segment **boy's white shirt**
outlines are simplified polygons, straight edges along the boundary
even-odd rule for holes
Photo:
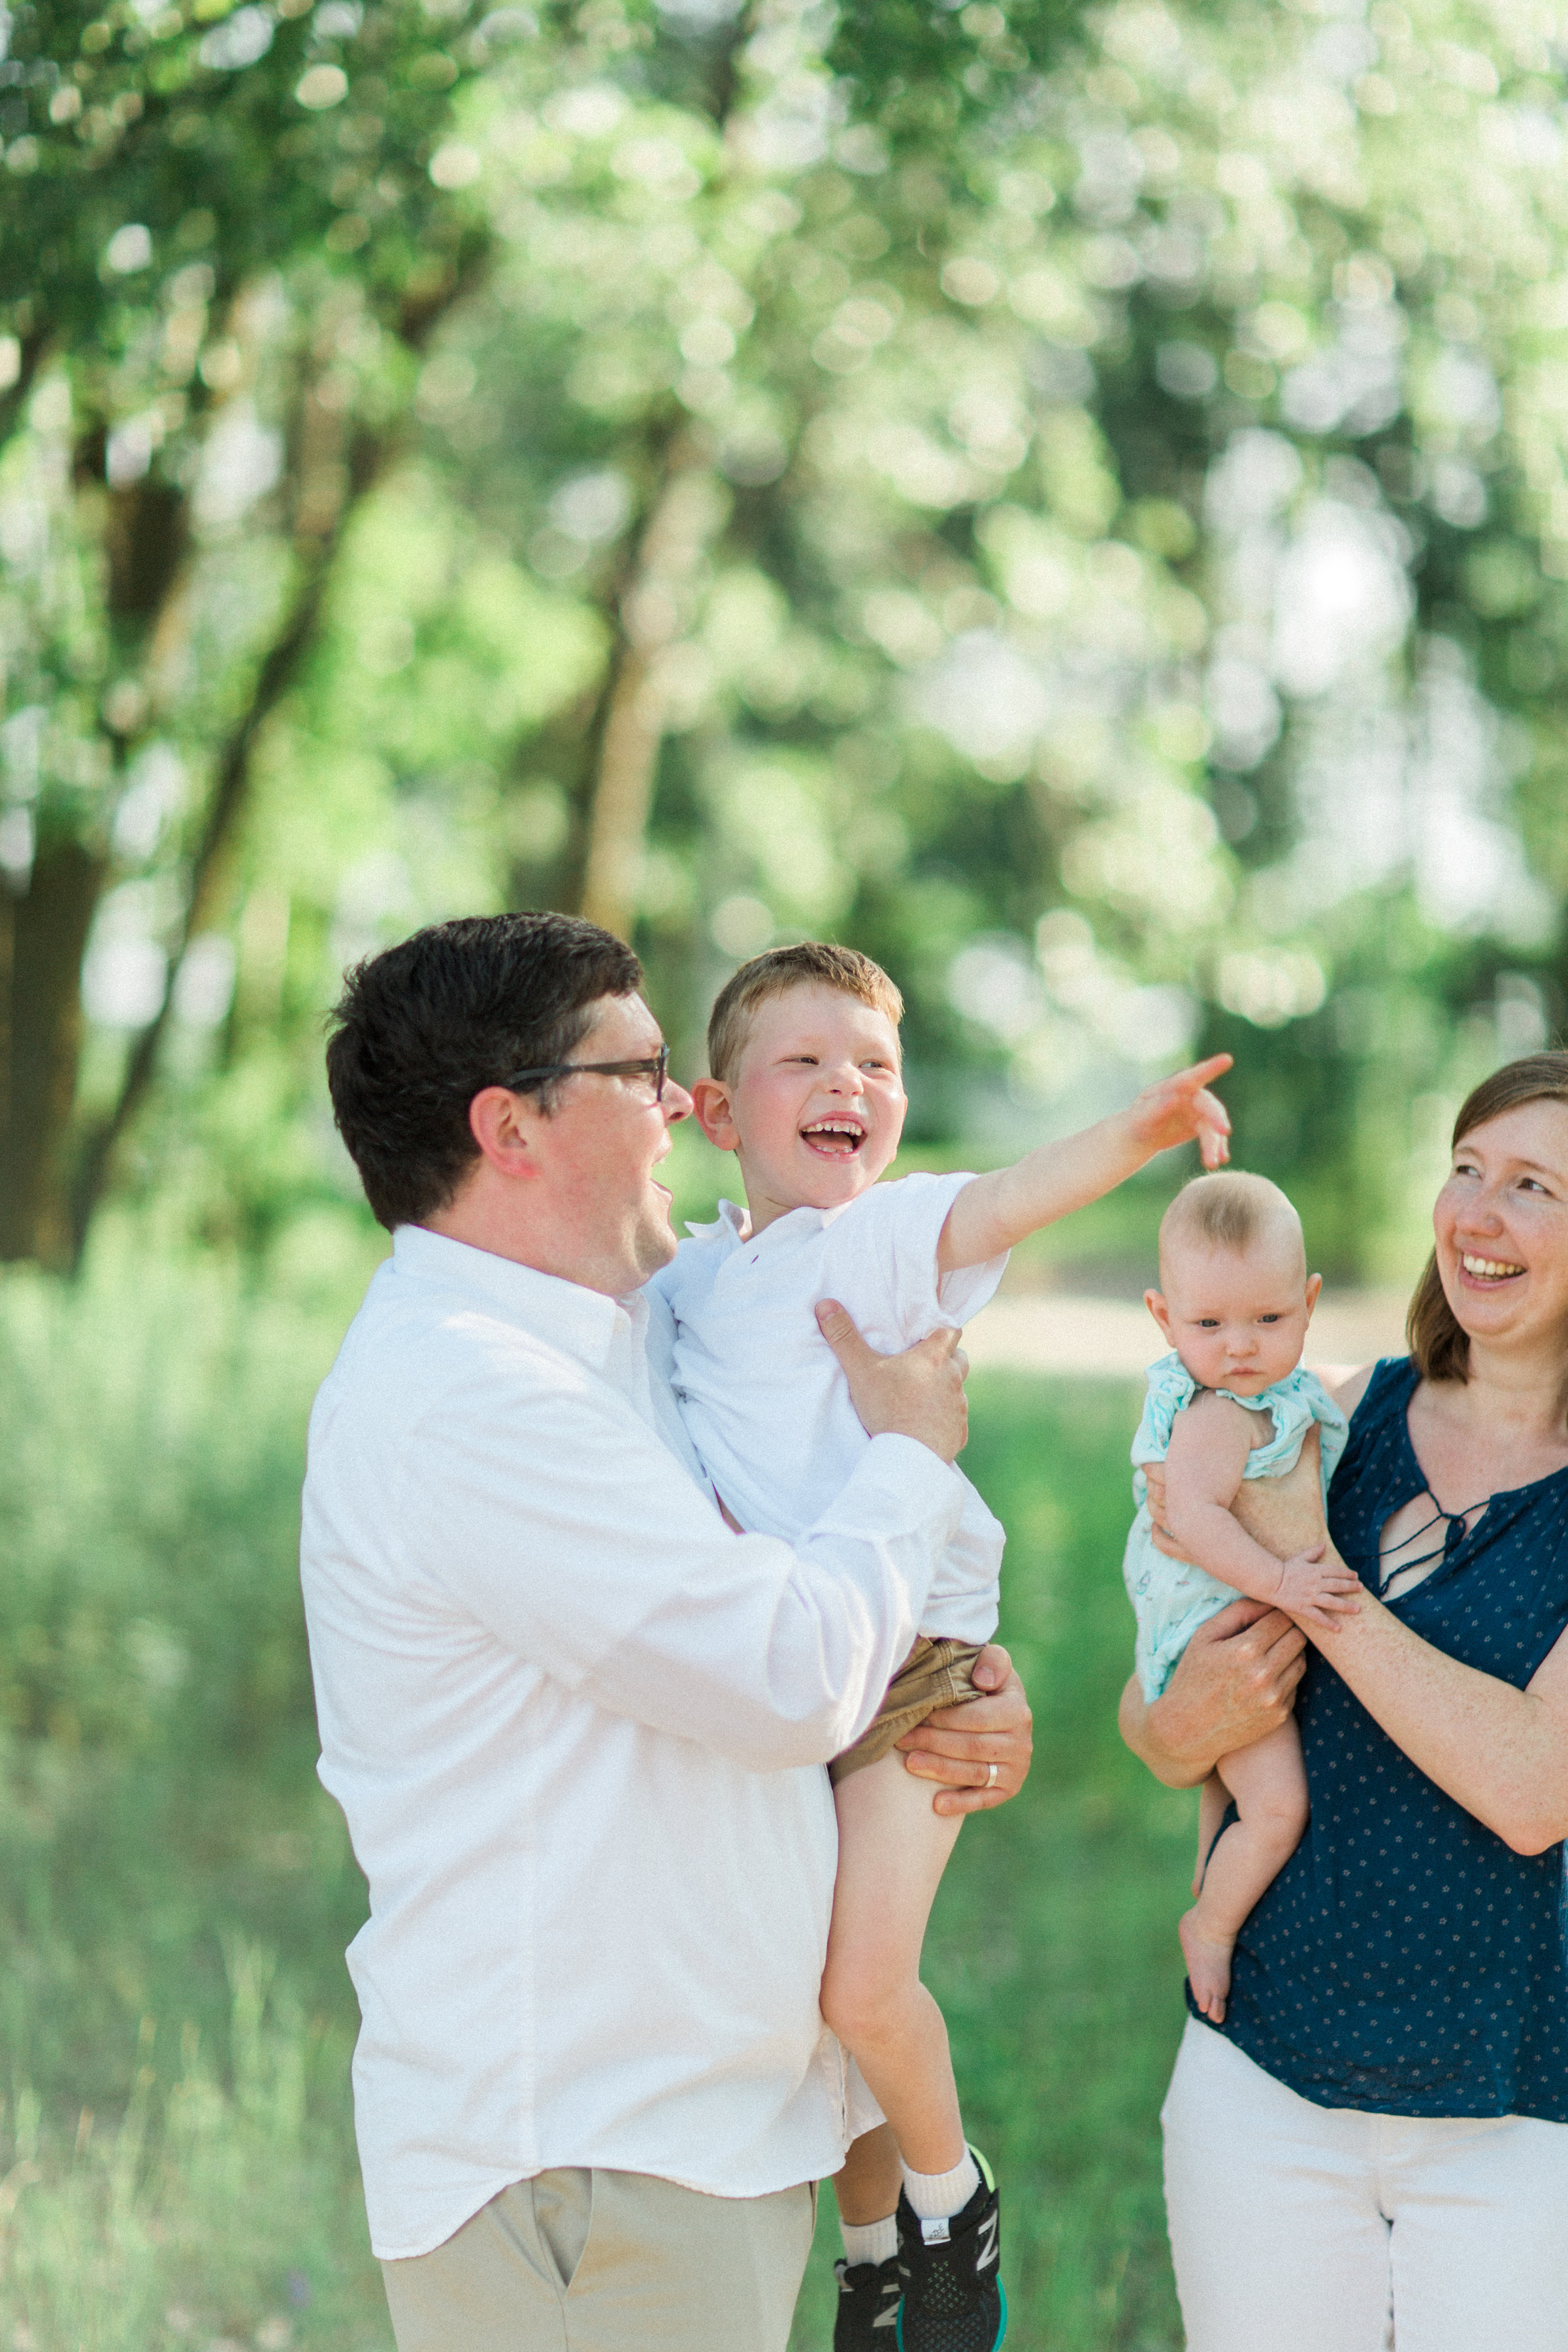
[[[869,1441],[850,1400],[846,1378],[816,1326],[814,1305],[827,1297],[843,1303],[869,1345],[882,1353],[898,1351],[939,1328],[958,1328],[990,1300],[1006,1266],[1006,1255],[939,1277],[936,1249],[952,1202],[973,1177],[967,1172],[884,1181],[837,1209],[797,1208],[743,1240],[744,1211],[725,1200],[713,1224],[692,1224],[673,1262],[652,1278],[676,1317],[674,1385],[686,1429],[716,1489],[743,1528],[794,1540],[842,1487]],[[1004,1530],[968,1481],[962,1523],[937,1568],[920,1627],[925,1634],[969,1643],[984,1643],[994,1633]]]

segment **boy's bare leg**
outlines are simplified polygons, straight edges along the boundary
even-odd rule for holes
[[[859,2137],[851,2144],[843,2168],[833,2180],[841,2221],[854,2227],[867,2227],[895,2213],[901,2184],[901,2169],[897,2142],[891,2128],[884,2124]]]
[[[1202,1894],[1204,1877],[1210,1853],[1218,1835],[1230,1794],[1217,1770],[1209,1774],[1200,1790],[1199,1828],[1196,1864],[1191,1890],[1194,1900]]]
[[[904,2165],[920,2174],[944,2174],[964,2162],[966,2152],[944,2021],[937,2004],[920,1980],[920,1957],[930,1910],[962,1820],[935,1814],[925,1785],[907,1773],[897,1752],[843,1779],[836,1790],[840,1846],[828,1954],[822,1989],[823,2017],[853,2054],[893,2130]]]
[[[1223,2021],[1230,1981],[1231,1958],[1236,1937],[1247,1916],[1300,1842],[1308,1818],[1308,1795],[1299,1733],[1293,1718],[1260,1741],[1221,1758],[1217,1774],[1236,1801],[1240,1817],[1212,1849],[1196,1905],[1182,1919],[1179,1930],[1194,2000],[1201,2011],[1217,2024]]]

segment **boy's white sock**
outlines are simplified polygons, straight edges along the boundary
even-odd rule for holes
[[[960,2164],[946,2173],[927,2176],[902,2167],[904,2192],[913,2211],[921,2221],[949,2219],[963,2210],[980,2186],[980,2173],[967,2147]]]
[[[879,2265],[898,2253],[897,2215],[889,2216],[867,2225],[854,2225],[839,2220],[847,2263],[851,2267],[869,2263]]]

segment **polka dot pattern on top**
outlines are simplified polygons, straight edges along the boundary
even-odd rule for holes
[[[1428,2117],[1526,2116],[1568,2123],[1568,1970],[1563,1845],[1521,1856],[1431,1782],[1384,1732],[1317,1651],[1310,1649],[1297,1703],[1312,1810],[1305,1838],[1243,1927],[1236,1949],[1225,2034],[1270,2074],[1318,2105]],[[1568,1469],[1524,1487],[1491,1497],[1467,1534],[1463,1521],[1436,1522],[1431,1539],[1443,1552],[1430,1574],[1385,1604],[1414,1633],[1467,1665],[1524,1688],[1568,1626]],[[1329,1523],[1341,1555],[1376,1591],[1380,1532],[1391,1513],[1428,1490],[1407,1433],[1406,1409],[1417,1378],[1408,1359],[1380,1362],[1358,1410],[1330,1494]]]

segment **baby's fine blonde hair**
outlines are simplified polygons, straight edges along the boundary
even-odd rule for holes
[[[1261,1241],[1289,1238],[1300,1252],[1305,1268],[1304,1239],[1299,1214],[1286,1194],[1270,1181],[1246,1171],[1226,1169],[1194,1177],[1173,1200],[1160,1224],[1159,1242],[1162,1263],[1172,1247],[1193,1243],[1240,1253]]]

